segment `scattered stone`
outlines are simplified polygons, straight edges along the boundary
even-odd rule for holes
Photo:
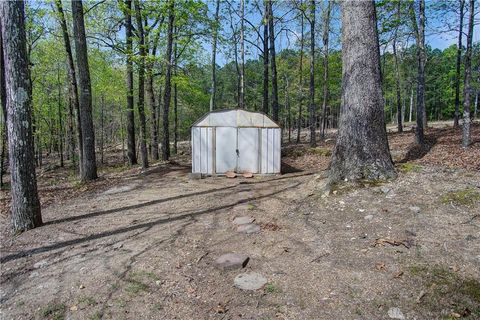
[[[247,264],[249,260],[249,257],[243,254],[233,253],[228,253],[223,255],[222,255],[215,260],[215,263],[218,268],[225,270],[237,269],[244,268]]]
[[[238,288],[244,290],[256,290],[260,289],[267,283],[267,279],[260,274],[259,274],[255,272],[252,272],[248,273],[243,273],[236,276],[234,280],[234,285]]]
[[[409,206],[409,210],[416,214],[420,212],[421,209],[419,207],[415,206],[411,206],[410,208]]]
[[[381,186],[380,188],[381,192],[385,193],[383,194],[388,194],[391,190],[391,189],[385,186]]]
[[[243,172],[243,177],[246,178],[252,178],[253,177],[253,173],[249,172],[245,172],[244,174]]]
[[[393,307],[388,310],[388,316],[392,319],[397,319],[404,320],[405,318],[405,317],[401,311],[398,307]]]
[[[232,171],[227,171],[225,174],[227,178],[236,178],[236,173]]]
[[[255,218],[247,216],[240,216],[242,217],[238,217],[234,218],[233,223],[236,225],[250,224],[254,222],[255,220]]]
[[[36,269],[37,269],[45,267],[47,264],[48,266],[48,264],[47,260],[42,260],[38,262],[37,262],[32,266]]]
[[[188,176],[189,179],[192,180],[198,180],[202,179],[202,174],[200,173],[189,173]]]
[[[366,220],[372,220],[374,216],[370,214],[371,215],[367,215],[363,218]]]
[[[238,226],[237,228],[237,232],[239,232],[247,234],[251,234],[260,232],[260,226],[252,223],[248,223],[250,224],[243,224]]]

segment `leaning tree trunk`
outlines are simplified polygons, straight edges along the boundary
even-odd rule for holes
[[[169,111],[171,99],[171,88],[172,66],[172,54],[173,40],[174,18],[175,18],[174,11],[174,0],[169,0],[168,9],[168,19],[167,42],[167,48],[165,58],[166,67],[165,78],[165,87],[163,99],[164,99],[163,104],[164,109],[163,112],[163,128],[162,151],[162,160],[166,161],[169,160],[170,154],[169,122]]]
[[[138,75],[138,99],[137,104],[138,112],[140,120],[140,146],[142,161],[142,168],[145,169],[149,167],[148,160],[148,156],[146,140],[147,140],[147,136],[146,119],[144,107],[145,95],[145,59],[146,55],[145,48],[145,42],[142,17],[140,9],[140,4],[138,0],[136,0],[134,3],[137,22],[137,30],[139,42],[139,52]]]
[[[11,207],[13,228],[15,232],[22,232],[42,225],[41,209],[37,191],[35,168],[33,138],[31,120],[32,101],[26,43],[24,1],[2,1],[0,5],[1,29],[3,42],[4,66],[4,71],[7,96],[6,102],[8,125],[8,137],[11,180],[11,192],[12,198]]]
[[[316,144],[316,127],[315,92],[315,78],[314,74],[315,52],[315,33],[314,29],[315,25],[315,0],[311,0],[310,5],[310,53],[310,77],[309,92],[310,96],[309,113],[310,140],[310,146],[315,148]]]
[[[362,1],[350,0],[341,2],[342,8],[342,59],[343,71],[341,111],[339,130],[330,168],[330,183],[336,183],[346,179],[351,180],[367,179],[372,180],[392,178],[396,176],[394,167],[389,150],[384,117],[384,103],[381,82],[380,59],[376,21],[375,5],[373,1]]]
[[[132,18],[131,14],[132,4],[132,0],[125,0],[125,12],[126,46],[126,74],[127,96],[127,111],[126,115],[127,125],[127,155],[130,166],[137,164],[136,150],[135,143],[136,143],[135,136],[134,102],[133,91],[133,63],[132,59],[133,51],[133,33]]]
[[[79,148],[79,171],[81,176],[83,161],[83,142],[80,118],[80,111],[78,93],[77,82],[74,61],[65,16],[61,0],[55,0],[58,17],[62,31],[63,40],[66,53],[68,70],[69,88],[69,128],[73,132],[73,109],[75,110],[77,123],[77,136]],[[75,145],[72,133],[69,143],[72,149],[74,149],[70,151],[74,153]],[[72,161],[73,160],[73,153],[72,156]]]
[[[72,14],[74,25],[73,30],[75,41],[75,49],[78,72],[79,96],[80,114],[82,131],[84,163],[81,175],[82,180],[93,180],[97,178],[97,170],[95,150],[95,138],[92,115],[92,99],[90,77],[87,50],[82,1],[72,0]]]
[[[272,4],[272,0],[268,0],[269,13],[268,15],[269,33],[270,55],[270,59],[272,83],[272,117],[274,121],[279,121],[279,114],[278,91],[277,75],[276,62],[275,41],[274,20]]]
[[[462,48],[463,28],[464,10],[465,0],[459,0],[460,2],[459,30],[458,41],[457,53],[456,62],[456,67],[455,90],[455,106],[454,123],[454,127],[459,127],[459,121],[460,113],[459,109],[460,103],[460,80],[461,62]]]
[[[215,24],[212,37],[212,62],[211,69],[212,67],[211,84],[210,107],[210,111],[213,111],[216,107],[216,58],[218,31],[220,26],[219,23],[219,18],[220,0],[216,0],[215,19]]]
[[[470,107],[471,103],[470,99],[471,91],[471,82],[472,78],[471,71],[472,47],[472,43],[474,23],[474,6],[475,0],[470,0],[470,14],[468,30],[467,39],[467,44],[465,60],[465,73],[464,88],[463,121],[462,146],[466,149],[470,144],[471,140],[470,125],[471,120],[470,117]]]

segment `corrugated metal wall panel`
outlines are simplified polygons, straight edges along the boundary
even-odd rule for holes
[[[192,130],[192,172],[197,173],[212,174],[212,134],[213,128],[198,127],[194,127]]]

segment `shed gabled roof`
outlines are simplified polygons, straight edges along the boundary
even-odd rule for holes
[[[210,112],[205,115],[192,125],[195,127],[248,127],[271,128],[279,128],[280,126],[263,113],[259,112],[248,111],[241,109],[234,109],[230,110],[218,110]]]

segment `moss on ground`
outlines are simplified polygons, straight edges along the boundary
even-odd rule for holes
[[[61,320],[65,319],[65,314],[66,306],[62,303],[51,303],[40,309],[40,316],[46,319],[57,320]]]
[[[470,206],[474,205],[480,201],[480,192],[473,188],[468,188],[449,192],[443,195],[441,198],[442,203],[447,204]]]
[[[422,168],[420,165],[409,162],[405,162],[398,165],[398,169],[402,172],[408,173],[409,172],[420,172]]]
[[[465,278],[454,272],[446,268],[440,266],[414,265],[409,268],[409,272],[413,277],[414,281],[425,288],[425,295],[422,299],[422,306],[426,307],[433,312],[439,315],[439,319],[442,315],[444,317],[440,319],[449,319],[453,316],[461,315],[463,319],[480,319],[480,282],[472,278]],[[454,310],[446,315],[444,311]]]

